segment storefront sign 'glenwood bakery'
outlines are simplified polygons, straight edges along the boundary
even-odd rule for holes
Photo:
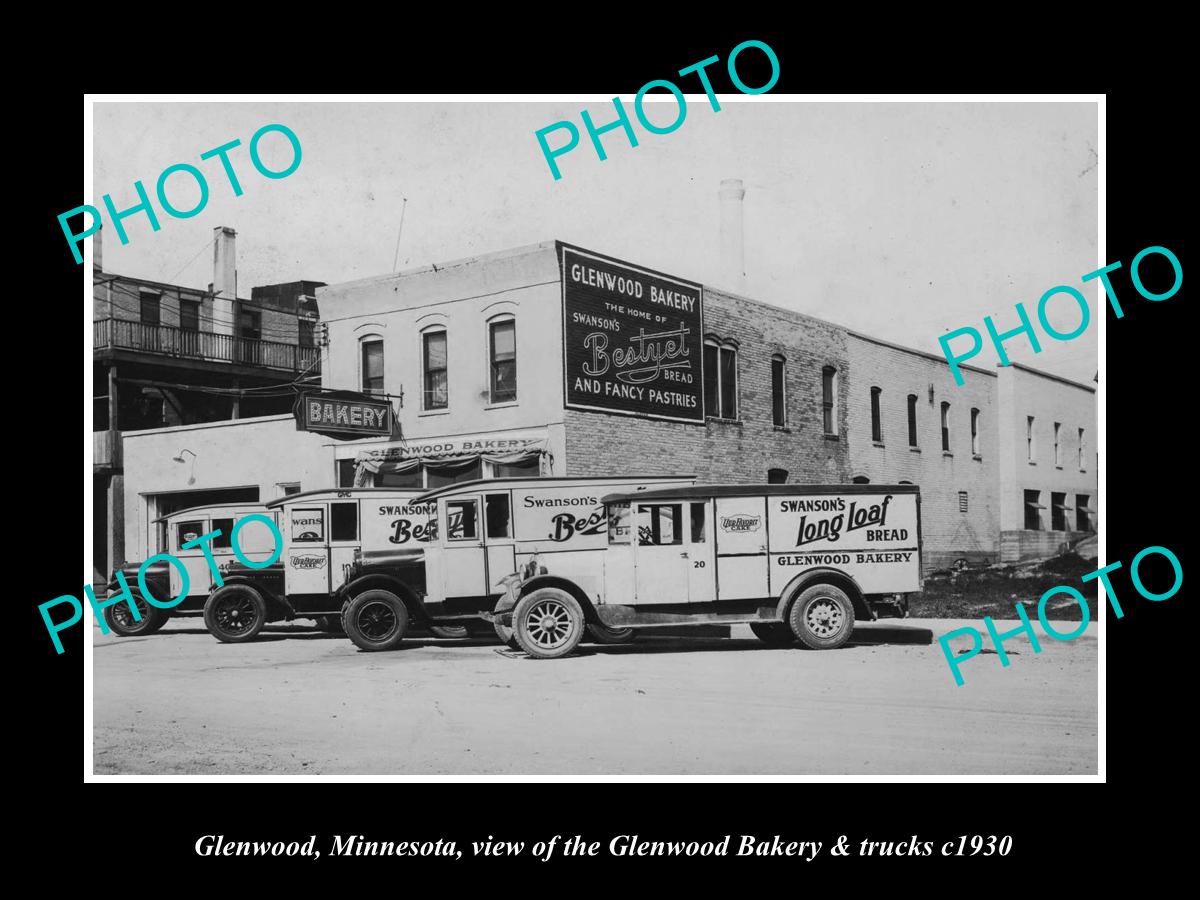
[[[702,287],[559,243],[563,287],[565,407],[703,424],[703,418]]]
[[[298,398],[293,408],[298,430],[310,431],[346,439],[368,436],[391,436],[393,426],[393,412],[389,402],[350,392],[340,391],[303,392]]]

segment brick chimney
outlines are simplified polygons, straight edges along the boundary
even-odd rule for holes
[[[214,229],[214,274],[212,288],[215,293],[213,304],[213,329],[214,333],[234,334],[236,317],[236,249],[235,245],[236,233],[234,229],[223,226],[219,226]]]

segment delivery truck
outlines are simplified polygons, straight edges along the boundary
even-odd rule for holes
[[[617,491],[604,496],[605,552],[581,565],[572,558],[536,551],[506,583],[505,594],[488,617],[500,627],[511,628],[518,645],[534,658],[556,658],[571,653],[590,624],[611,629],[745,623],[766,643],[783,647],[796,641],[811,649],[836,649],[849,641],[856,621],[907,615],[908,595],[921,589],[920,495],[917,485],[680,485],[637,492]]]

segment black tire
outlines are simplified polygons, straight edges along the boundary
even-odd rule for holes
[[[464,639],[469,637],[469,631],[466,625],[430,625],[428,629],[431,635],[438,638],[449,639]]]
[[[340,616],[336,615],[318,616],[316,622],[318,629],[325,632],[333,634],[343,634],[344,630]]]
[[[391,592],[381,589],[372,589],[363,592],[350,600],[343,614],[343,623],[347,636],[362,650],[371,652],[395,649],[403,640],[409,625],[409,610],[401,598]]]
[[[769,645],[775,647],[781,647],[790,646],[795,642],[796,638],[789,623],[781,622],[757,622],[750,624],[750,628],[757,638]]]
[[[512,627],[503,625],[497,621],[493,621],[493,628],[500,641],[513,650],[522,650],[521,645],[517,640],[514,631]]]
[[[854,628],[855,618],[853,606],[847,594],[841,589],[829,584],[815,584],[802,591],[792,604],[789,616],[791,630],[803,645],[811,649],[837,649],[848,641]]]
[[[149,604],[141,595],[134,593],[132,595],[141,617],[141,621],[135,621],[127,603],[123,602],[106,607],[103,612],[105,623],[111,632],[123,637],[150,635],[161,629],[169,617],[169,612]]]
[[[519,600],[513,611],[513,629],[517,640],[524,651],[534,658],[551,659],[559,658],[572,652],[582,638],[585,628],[584,614],[578,601],[565,591],[555,588],[542,588],[533,591]]]
[[[637,637],[637,632],[632,628],[612,628],[596,623],[587,623],[584,640],[591,640],[598,644],[607,645],[631,644]]]
[[[210,595],[204,607],[204,622],[209,632],[221,642],[230,643],[244,643],[252,640],[259,634],[266,622],[266,605],[262,594],[254,588],[244,584],[223,585]]]

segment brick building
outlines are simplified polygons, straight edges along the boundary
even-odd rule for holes
[[[1016,426],[1028,415],[1059,425],[1060,455],[1072,452],[1064,428],[1095,434],[1095,396],[1091,389],[1021,367],[995,372],[965,366],[966,384],[956,387],[944,360],[793,311],[556,242],[546,243],[320,288],[317,292],[330,342],[321,386],[391,398],[403,438],[332,439],[298,431],[288,418],[260,419],[249,445],[278,458],[269,478],[297,482],[303,489],[354,484],[432,487],[453,481],[518,474],[588,475],[692,473],[711,482],[914,483],[921,486],[925,569],[1010,556],[1055,550],[1078,534],[1058,513],[1036,523],[1018,516],[1027,489],[1047,498],[1095,499],[1095,460],[1082,473],[1045,465],[1018,467]],[[147,462],[146,483],[125,488],[128,499],[173,489],[180,473],[156,462],[179,433],[169,427],[139,438],[136,453]],[[230,484],[269,476],[239,472],[232,459],[222,476]],[[239,443],[236,435],[220,434],[219,441]]]

